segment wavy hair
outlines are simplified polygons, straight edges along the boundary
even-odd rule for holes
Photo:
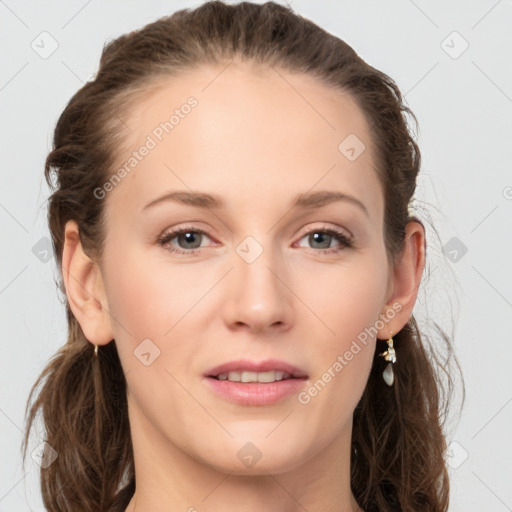
[[[418,122],[405,103],[397,85],[390,77],[366,63],[348,44],[287,7],[273,2],[228,4],[211,0],[194,9],[183,9],[109,42],[103,47],[98,73],[71,98],[57,122],[52,149],[45,162],[45,177],[53,192],[49,198],[48,219],[57,265],[61,268],[65,225],[68,220],[76,220],[85,252],[99,259],[105,239],[104,203],[93,194],[113,172],[124,140],[118,119],[162,79],[205,64],[223,66],[234,59],[267,64],[277,68],[316,77],[328,87],[348,93],[355,100],[369,124],[376,154],[377,172],[384,194],[384,239],[388,260],[394,262],[404,246],[405,225],[413,219],[409,211],[421,162],[420,151],[410,131],[407,116]],[[98,358],[93,357],[93,345],[88,341],[66,301],[68,339],[47,364],[31,390],[26,409],[24,461],[30,432],[37,414],[42,414],[47,444],[59,453],[57,459],[40,473],[43,502],[49,512],[72,512],[124,511],[135,489],[134,461],[127,407],[126,383],[114,340],[100,349]],[[413,315],[403,329],[394,336],[395,347],[401,358],[394,367],[396,380],[392,388],[383,385],[382,374],[385,362],[377,355],[386,348],[385,341],[378,339],[373,364],[365,391],[354,412],[351,463],[351,487],[358,503],[367,512],[416,511],[445,512],[449,501],[449,476],[443,455],[446,445],[442,425],[452,384],[449,373],[422,336]],[[449,339],[445,334],[442,339],[451,350]],[[59,290],[65,292],[60,272]]]

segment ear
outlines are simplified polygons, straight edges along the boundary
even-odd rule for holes
[[[87,339],[96,345],[105,345],[113,339],[113,334],[111,326],[107,300],[101,272],[97,264],[92,261],[84,252],[79,235],[79,229],[76,221],[67,221],[65,228],[62,267],[62,275],[69,304],[72,312],[78,321]]]
[[[378,338],[387,340],[402,329],[407,323],[412,314],[425,264],[426,244],[424,225],[416,217],[406,224],[405,232],[404,249],[398,256],[394,266],[391,270],[390,285],[390,295],[381,314],[390,319],[378,333]],[[395,315],[391,318],[391,310],[395,311]]]

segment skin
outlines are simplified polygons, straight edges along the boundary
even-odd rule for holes
[[[393,268],[386,258],[383,236],[384,198],[375,170],[373,145],[366,120],[350,96],[330,89],[311,77],[240,63],[224,68],[202,67],[176,78],[163,79],[156,90],[132,105],[125,121],[132,131],[126,137],[128,152],[119,161],[125,161],[155,127],[193,95],[199,103],[106,197],[107,237],[101,262],[94,262],[83,251],[74,221],[66,225],[62,270],[70,305],[89,342],[103,346],[114,338],[125,374],[135,461],[137,490],[126,512],[163,511],[359,511],[350,490],[350,448],[353,412],[367,382],[375,346],[374,336],[308,404],[299,404],[296,395],[266,407],[235,405],[210,392],[201,378],[205,370],[233,359],[283,359],[304,370],[310,376],[303,389],[317,381],[360,334],[398,303],[402,308],[376,335],[385,340],[404,326],[411,315],[424,266],[424,230],[419,222],[407,224],[405,247]],[[144,206],[167,191],[201,191],[221,196],[226,208],[213,211],[167,201],[142,212]],[[347,201],[338,201],[313,210],[290,207],[297,194],[322,190],[339,191],[361,200],[368,212]],[[156,242],[160,234],[184,226],[204,229],[208,235],[195,234],[199,247],[192,256],[184,237],[175,237],[170,245],[189,254],[174,254]],[[353,245],[347,248],[333,237],[322,244],[306,234],[335,227],[353,236]],[[367,148],[355,161],[349,161],[337,147],[350,134],[356,134]],[[161,354],[147,367],[132,353],[144,339],[151,339]],[[264,252],[249,264],[235,250],[248,235],[255,238]],[[250,468],[242,464],[236,454],[248,441],[257,447],[262,458]],[[335,251],[322,255],[324,247]]]

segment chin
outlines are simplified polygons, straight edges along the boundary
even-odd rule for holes
[[[202,454],[201,458],[203,462],[219,471],[236,475],[262,475],[283,473],[292,470],[309,458],[304,450],[304,440],[300,438],[299,433],[295,436],[285,435],[287,443],[282,442],[283,437],[272,439],[273,434],[268,437],[269,430],[263,435],[248,435],[227,440],[223,443],[214,441],[215,450],[209,449],[206,457]]]

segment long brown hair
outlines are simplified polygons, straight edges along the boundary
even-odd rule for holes
[[[203,64],[224,65],[236,57],[319,78],[326,86],[347,92],[357,103],[369,123],[375,147],[378,174],[385,198],[384,235],[388,259],[393,262],[403,247],[406,223],[412,219],[409,209],[420,167],[420,151],[408,127],[407,115],[417,123],[393,79],[364,62],[349,45],[283,5],[270,2],[261,5],[245,2],[231,6],[215,0],[193,9],[183,9],[109,42],[103,49],[98,74],[72,97],[59,119],[54,133],[53,148],[45,162],[45,177],[54,191],[49,199],[48,219],[57,263],[61,266],[65,223],[71,219],[78,223],[82,245],[89,255],[100,258],[105,235],[103,202],[93,193],[114,172],[124,134],[120,117],[160,79]],[[30,431],[38,411],[42,412],[47,444],[59,455],[54,462],[40,471],[43,501],[49,512],[124,510],[135,488],[134,462],[127,408],[126,383],[114,341],[101,347],[98,359],[93,356],[93,348],[67,304],[68,341],[52,358],[32,388],[26,410],[28,415],[24,443],[24,460]],[[435,356],[435,350],[422,337],[414,316],[393,339],[401,360],[395,365],[396,382],[392,389],[383,384],[382,373],[385,362],[377,355],[386,348],[385,341],[378,340],[369,382],[354,413],[351,467],[351,487],[358,502],[365,511],[447,511],[449,496],[449,481],[444,455],[443,419],[452,382],[444,367]],[[41,384],[36,399],[29,409],[33,394]],[[443,343],[450,347],[449,339],[443,335]]]

